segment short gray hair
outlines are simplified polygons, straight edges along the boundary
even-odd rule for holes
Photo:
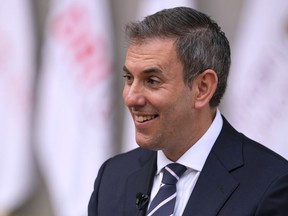
[[[126,25],[125,31],[130,43],[140,43],[145,41],[145,39],[156,37],[159,38],[171,38],[175,40],[176,51],[179,59],[182,63],[184,68],[184,82],[190,87],[192,86],[192,82],[195,77],[203,72],[207,69],[211,69],[215,71],[218,77],[218,83],[216,91],[210,101],[210,106],[214,107],[219,105],[220,101],[224,94],[227,84],[228,75],[231,62],[229,42],[224,33],[215,21],[203,13],[188,7],[178,7],[170,9],[165,9],[147,17],[143,20],[139,22],[133,22]]]

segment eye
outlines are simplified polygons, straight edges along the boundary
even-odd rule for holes
[[[126,83],[130,85],[131,84],[133,83],[133,76],[130,74],[127,73],[123,75],[123,79],[124,78]]]
[[[147,82],[148,84],[153,86],[161,84],[160,83],[160,82],[159,78],[155,77],[149,77],[148,79],[147,77]]]

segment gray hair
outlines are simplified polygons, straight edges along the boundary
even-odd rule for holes
[[[218,83],[216,91],[208,104],[213,107],[218,106],[226,88],[228,75],[231,62],[229,42],[224,33],[214,20],[203,13],[188,7],[177,7],[170,9],[165,9],[147,17],[143,20],[139,22],[134,22],[127,24],[125,31],[130,43],[140,43],[149,38],[170,38],[175,40],[176,51],[179,59],[182,63],[184,68],[184,82],[190,87],[192,86],[192,82],[195,77],[208,69],[211,69],[215,71],[218,77]]]

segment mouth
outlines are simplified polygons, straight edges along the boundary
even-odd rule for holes
[[[143,123],[149,121],[150,121],[158,117],[158,115],[136,115],[135,117],[135,121],[139,123]]]

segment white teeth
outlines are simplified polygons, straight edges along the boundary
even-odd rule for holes
[[[136,121],[140,122],[144,122],[152,119],[156,117],[154,116],[135,116]]]
[[[138,116],[140,117],[136,117],[137,121],[143,122],[144,118],[143,116]]]

